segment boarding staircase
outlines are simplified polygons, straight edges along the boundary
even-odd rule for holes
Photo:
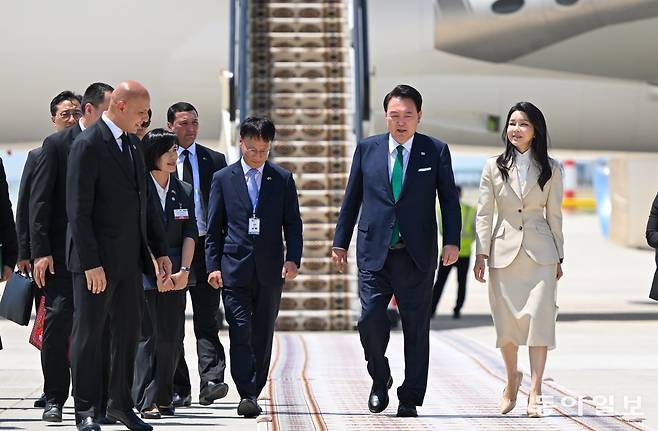
[[[253,115],[269,117],[275,122],[277,132],[270,159],[294,173],[304,227],[304,252],[299,276],[285,285],[277,326],[277,330],[341,330],[352,329],[358,309],[354,268],[343,274],[338,273],[330,257],[334,231],[348,176],[351,159],[358,133],[355,128],[355,100],[353,30],[351,19],[353,0],[250,0],[240,9],[248,18],[242,33],[246,45],[241,88],[245,98],[241,102],[242,118]],[[354,265],[354,251],[352,246],[350,261]]]

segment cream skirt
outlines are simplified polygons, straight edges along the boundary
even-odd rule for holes
[[[555,326],[558,308],[556,302],[556,290],[557,286],[556,275],[556,264],[540,265],[530,258],[522,247],[515,259],[509,266],[502,268],[489,268],[489,300],[497,336],[496,347],[500,348],[510,343],[514,345],[545,346],[551,349],[555,348]]]

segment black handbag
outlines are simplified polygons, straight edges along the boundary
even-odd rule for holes
[[[17,323],[23,326],[27,326],[31,316],[33,300],[33,280],[19,272],[15,272],[5,286],[0,303],[0,316]]]

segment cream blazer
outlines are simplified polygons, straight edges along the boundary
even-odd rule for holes
[[[539,264],[556,264],[564,258],[563,249],[562,216],[561,207],[563,193],[562,170],[558,162],[551,158],[552,175],[542,190],[537,182],[540,171],[539,167],[532,161],[529,168],[525,188],[521,191],[515,164],[510,168],[508,182],[504,181],[496,164],[496,157],[487,160],[481,176],[476,222],[476,253],[488,256],[488,266],[492,268],[504,268],[512,263],[522,247],[531,258]],[[494,213],[497,209],[497,218],[494,226]]]

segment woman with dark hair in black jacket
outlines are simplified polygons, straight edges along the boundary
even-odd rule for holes
[[[162,283],[153,276],[144,276],[145,301],[142,317],[142,335],[137,350],[132,394],[135,405],[144,419],[158,419],[163,415],[174,415],[174,408],[172,403],[174,374],[178,360],[184,334],[186,295],[186,287],[195,282],[189,278],[198,232],[195,218],[192,186],[180,180],[174,174],[178,157],[176,135],[163,129],[155,129],[144,135],[143,142],[146,168],[151,172],[148,181],[148,197],[161,211],[167,235],[168,253],[173,265],[171,278]]]

